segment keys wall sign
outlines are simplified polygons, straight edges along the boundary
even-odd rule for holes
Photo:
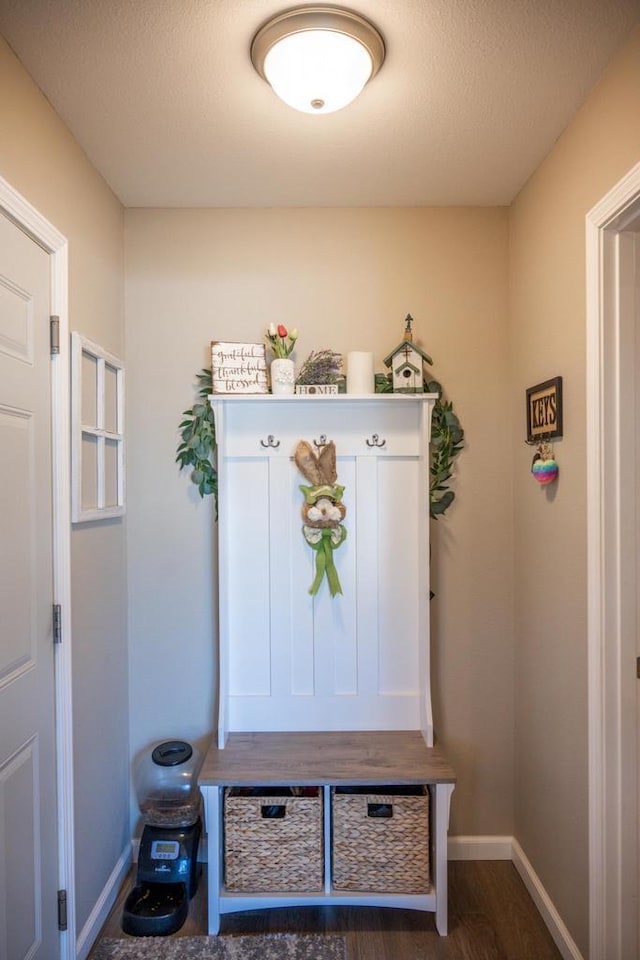
[[[532,443],[549,440],[563,436],[562,398],[562,377],[556,377],[526,389],[527,421],[527,442]]]

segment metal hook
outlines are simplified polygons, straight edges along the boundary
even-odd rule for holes
[[[386,446],[386,439],[382,438],[382,440],[376,432],[371,437],[366,439],[367,446],[372,447],[376,447],[380,448]]]
[[[325,446],[328,443],[326,434],[321,434],[318,440],[313,440],[314,445],[318,448]]]
[[[268,435],[267,440],[261,439],[260,444],[265,448],[278,448],[280,445],[280,441],[275,439],[273,435]]]

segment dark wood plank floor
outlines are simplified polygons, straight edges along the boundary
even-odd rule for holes
[[[393,909],[330,907],[274,910],[228,915],[222,918],[221,935],[272,932],[327,932],[344,934],[347,938],[349,960],[558,960],[561,956],[513,865],[507,861],[472,861],[449,863],[449,937],[441,938],[436,932],[433,915]],[[191,903],[189,917],[177,936],[192,936],[206,934],[206,876]],[[120,922],[124,898],[133,881],[129,879],[100,934],[106,937],[122,937]]]

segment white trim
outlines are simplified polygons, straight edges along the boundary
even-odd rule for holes
[[[583,960],[582,955],[547,892],[517,840],[513,836],[491,835],[487,836],[460,835],[448,837],[448,860],[453,861],[486,861],[491,860],[512,861],[517,870],[552,936],[564,960]],[[137,862],[140,838],[133,838],[131,844],[133,863]],[[203,838],[199,849],[198,860],[206,863],[207,846]],[[85,960],[79,956],[77,960]]]
[[[96,940],[117,898],[131,865],[131,845],[127,844],[120,856],[77,939],[76,946],[76,960],[85,960]]]
[[[68,929],[60,934],[60,960],[75,960],[75,881],[74,858],[72,705],[71,638],[70,508],[69,379],[68,294],[68,242],[64,236],[0,176],[0,209],[50,254],[51,313],[60,317],[60,353],[52,359],[51,372],[53,549],[53,602],[62,605],[62,643],[55,648],[55,681],[58,833],[58,885],[67,891],[67,907]]]
[[[460,836],[449,836],[448,847],[448,855],[450,861],[493,860],[511,860],[516,868],[554,940],[564,960],[583,960],[582,955],[547,892],[517,840],[510,836]]]
[[[583,960],[583,957],[539,878],[517,840],[513,839],[513,862],[526,887],[552,936],[564,960]]]
[[[586,227],[587,259],[587,376],[586,385],[587,444],[588,610],[588,706],[589,798],[589,895],[590,947],[593,960],[603,960],[605,913],[604,887],[605,883],[604,800],[606,789],[604,758],[603,638],[605,634],[603,619],[604,599],[602,594],[605,578],[603,564],[602,472],[604,464],[604,428],[602,422],[602,347],[601,343],[599,267],[601,257],[600,246],[601,239],[599,229],[588,220]]]
[[[587,380],[587,500],[588,550],[589,845],[590,960],[622,960],[621,815],[623,801],[621,747],[621,702],[619,680],[619,663],[622,646],[623,587],[621,573],[620,453],[623,445],[620,361],[620,318],[616,303],[608,303],[607,272],[618,251],[611,247],[612,237],[626,226],[632,206],[640,199],[640,164],[636,165],[586,216]]]
[[[513,840],[512,836],[450,836],[448,840],[448,860],[453,861],[490,860],[511,860]]]

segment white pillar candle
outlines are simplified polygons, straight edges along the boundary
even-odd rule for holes
[[[347,353],[347,394],[369,394],[374,393],[375,384],[374,373],[374,362],[373,353],[357,351]]]

